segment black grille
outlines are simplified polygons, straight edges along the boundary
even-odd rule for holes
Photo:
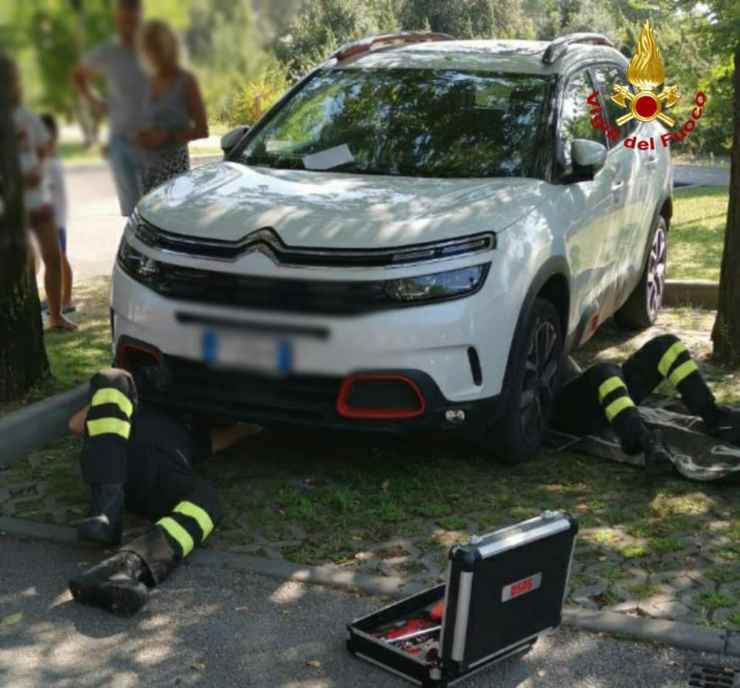
[[[277,378],[241,371],[211,368],[201,363],[180,358],[167,356],[164,363],[171,374],[171,383],[162,393],[149,388],[144,395],[147,399],[186,409],[208,409],[212,412],[227,417],[241,418],[284,417],[287,421],[304,422],[331,421],[336,415],[336,402],[342,378],[319,376],[292,376]]]
[[[119,252],[119,265],[133,278],[161,295],[178,300],[292,313],[309,313],[323,315],[355,315],[387,309],[409,307],[462,298],[477,292],[482,286],[488,273],[489,265],[483,266],[483,274],[477,286],[470,292],[448,296],[437,296],[424,301],[396,301],[387,294],[384,281],[348,281],[281,279],[242,275],[191,268],[160,262],[156,263],[156,269],[145,277],[133,273]],[[126,250],[122,243],[122,252]]]
[[[216,272],[162,264],[160,274],[147,285],[164,296],[180,300],[239,306],[247,308],[286,312],[348,315],[376,310],[388,306],[388,299],[380,282],[317,281],[277,279]]]
[[[703,664],[694,664],[691,668],[688,686],[689,684],[690,688],[740,688],[740,672],[736,669],[731,667]]]
[[[361,379],[353,384],[346,399],[347,406],[352,408],[371,409],[414,410],[420,409],[420,401],[414,389],[407,383],[400,380],[384,379]]]

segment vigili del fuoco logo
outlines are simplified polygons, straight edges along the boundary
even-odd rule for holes
[[[594,128],[604,130],[608,138],[615,141],[620,139],[619,127],[634,119],[644,123],[658,120],[669,129],[674,129],[677,120],[666,112],[680,100],[680,94],[676,85],[667,85],[664,64],[650,22],[646,21],[640,33],[636,50],[629,63],[627,71],[627,79],[631,86],[616,84],[609,96],[610,100],[626,112],[609,125],[605,119],[598,92],[594,91],[586,100],[591,109],[591,122]],[[661,145],[665,147],[672,141],[682,141],[695,129],[697,121],[702,117],[707,97],[700,90],[694,97],[694,108],[689,119],[678,129],[664,133],[659,138]],[[655,149],[655,137],[639,139],[634,135],[624,139],[624,147],[642,150]]]

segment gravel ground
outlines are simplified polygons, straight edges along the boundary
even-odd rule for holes
[[[197,564],[197,557],[154,595],[149,605],[135,620],[122,620],[73,603],[65,587],[65,579],[96,556],[96,552],[0,536],[0,685],[14,688],[111,686],[115,688],[202,685],[212,687],[280,686],[285,688],[388,687],[407,685],[350,657],[344,649],[344,623],[385,603],[381,600],[224,570],[209,570]],[[562,631],[539,643],[528,656],[482,673],[461,684],[468,688],[495,686],[502,688],[685,688],[688,668],[695,661],[720,662],[720,658],[589,635]]]

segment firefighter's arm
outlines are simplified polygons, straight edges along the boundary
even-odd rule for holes
[[[89,406],[85,406],[73,415],[68,422],[68,427],[70,432],[78,436],[82,436],[84,432],[85,421],[89,410]]]

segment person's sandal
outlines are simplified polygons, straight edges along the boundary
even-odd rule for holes
[[[73,332],[78,330],[78,325],[66,318],[67,317],[62,316],[60,322],[52,324],[51,319],[45,331],[54,333],[59,332],[61,333],[66,332]]]

